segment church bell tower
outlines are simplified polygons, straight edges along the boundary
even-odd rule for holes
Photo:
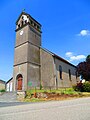
[[[24,91],[28,89],[30,88],[28,87],[39,87],[40,85],[40,54],[41,38],[41,24],[39,23],[33,18],[28,14],[24,12],[22,12],[18,19],[16,23],[16,35],[15,52],[14,59],[13,76],[13,81],[14,91]]]

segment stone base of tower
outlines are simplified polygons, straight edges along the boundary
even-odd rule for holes
[[[40,88],[40,67],[37,65],[36,65],[29,63],[25,63],[27,64],[23,64],[16,66],[14,66],[13,81],[13,87],[14,85],[13,90],[16,91],[25,91],[29,89],[37,87],[38,88]]]
[[[13,79],[13,90],[16,91],[26,91],[27,89],[27,62],[26,64],[22,64],[17,66],[14,66]],[[22,79],[16,77],[20,75],[21,75],[22,77]]]

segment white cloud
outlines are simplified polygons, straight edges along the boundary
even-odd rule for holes
[[[70,61],[78,61],[86,58],[86,56],[82,55],[78,55],[76,56],[72,56],[70,57]]]
[[[90,31],[88,30],[81,30],[79,34],[77,35],[80,36],[86,36],[90,35]]]
[[[66,54],[66,57],[68,57],[70,62],[73,61],[79,61],[85,59],[87,57],[84,55],[76,55],[76,56],[71,52],[66,52],[65,56]]]
[[[71,52],[66,52],[65,56],[66,54],[66,57],[70,57],[74,54]]]

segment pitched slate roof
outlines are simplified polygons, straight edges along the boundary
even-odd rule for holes
[[[7,83],[5,81],[0,79],[0,83],[5,83],[3,84]]]
[[[61,57],[50,51],[45,48],[40,47],[42,48],[40,49],[42,49],[50,54],[54,57],[64,62],[65,63],[66,63],[76,68],[77,68],[77,67],[66,60]]]

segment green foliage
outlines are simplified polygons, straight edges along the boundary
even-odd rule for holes
[[[61,94],[73,95],[77,94],[76,90],[75,92],[73,88],[66,88],[66,89],[61,91]]]
[[[86,92],[90,92],[90,82],[85,82],[83,85],[83,91]]]
[[[75,87],[74,85],[73,87],[75,91],[84,92],[90,92],[90,82],[80,83],[82,82],[78,83]]]
[[[42,84],[40,84],[40,90],[42,90],[43,86],[42,88]]]
[[[86,62],[90,62],[90,56],[89,54],[86,58]]]
[[[1,89],[3,90],[0,90],[0,92],[5,92],[5,89]]]
[[[79,83],[77,83],[77,85],[73,87],[75,91],[78,91],[83,92],[83,83],[81,82]]]
[[[73,88],[59,88],[61,89],[56,90],[58,89],[51,89],[53,90],[47,89],[40,89],[42,90],[36,89],[31,89],[26,91],[26,96],[29,98],[31,98],[33,94],[34,95],[36,93],[52,93],[57,94],[57,93],[61,94],[74,95],[79,94],[75,91],[74,90]]]
[[[27,96],[30,97],[32,96],[31,90],[27,90],[26,93],[26,98]]]
[[[88,55],[86,59],[86,61],[82,62],[77,65],[77,68],[78,76],[81,76],[81,78],[87,80],[85,81],[90,81],[90,55]]]

